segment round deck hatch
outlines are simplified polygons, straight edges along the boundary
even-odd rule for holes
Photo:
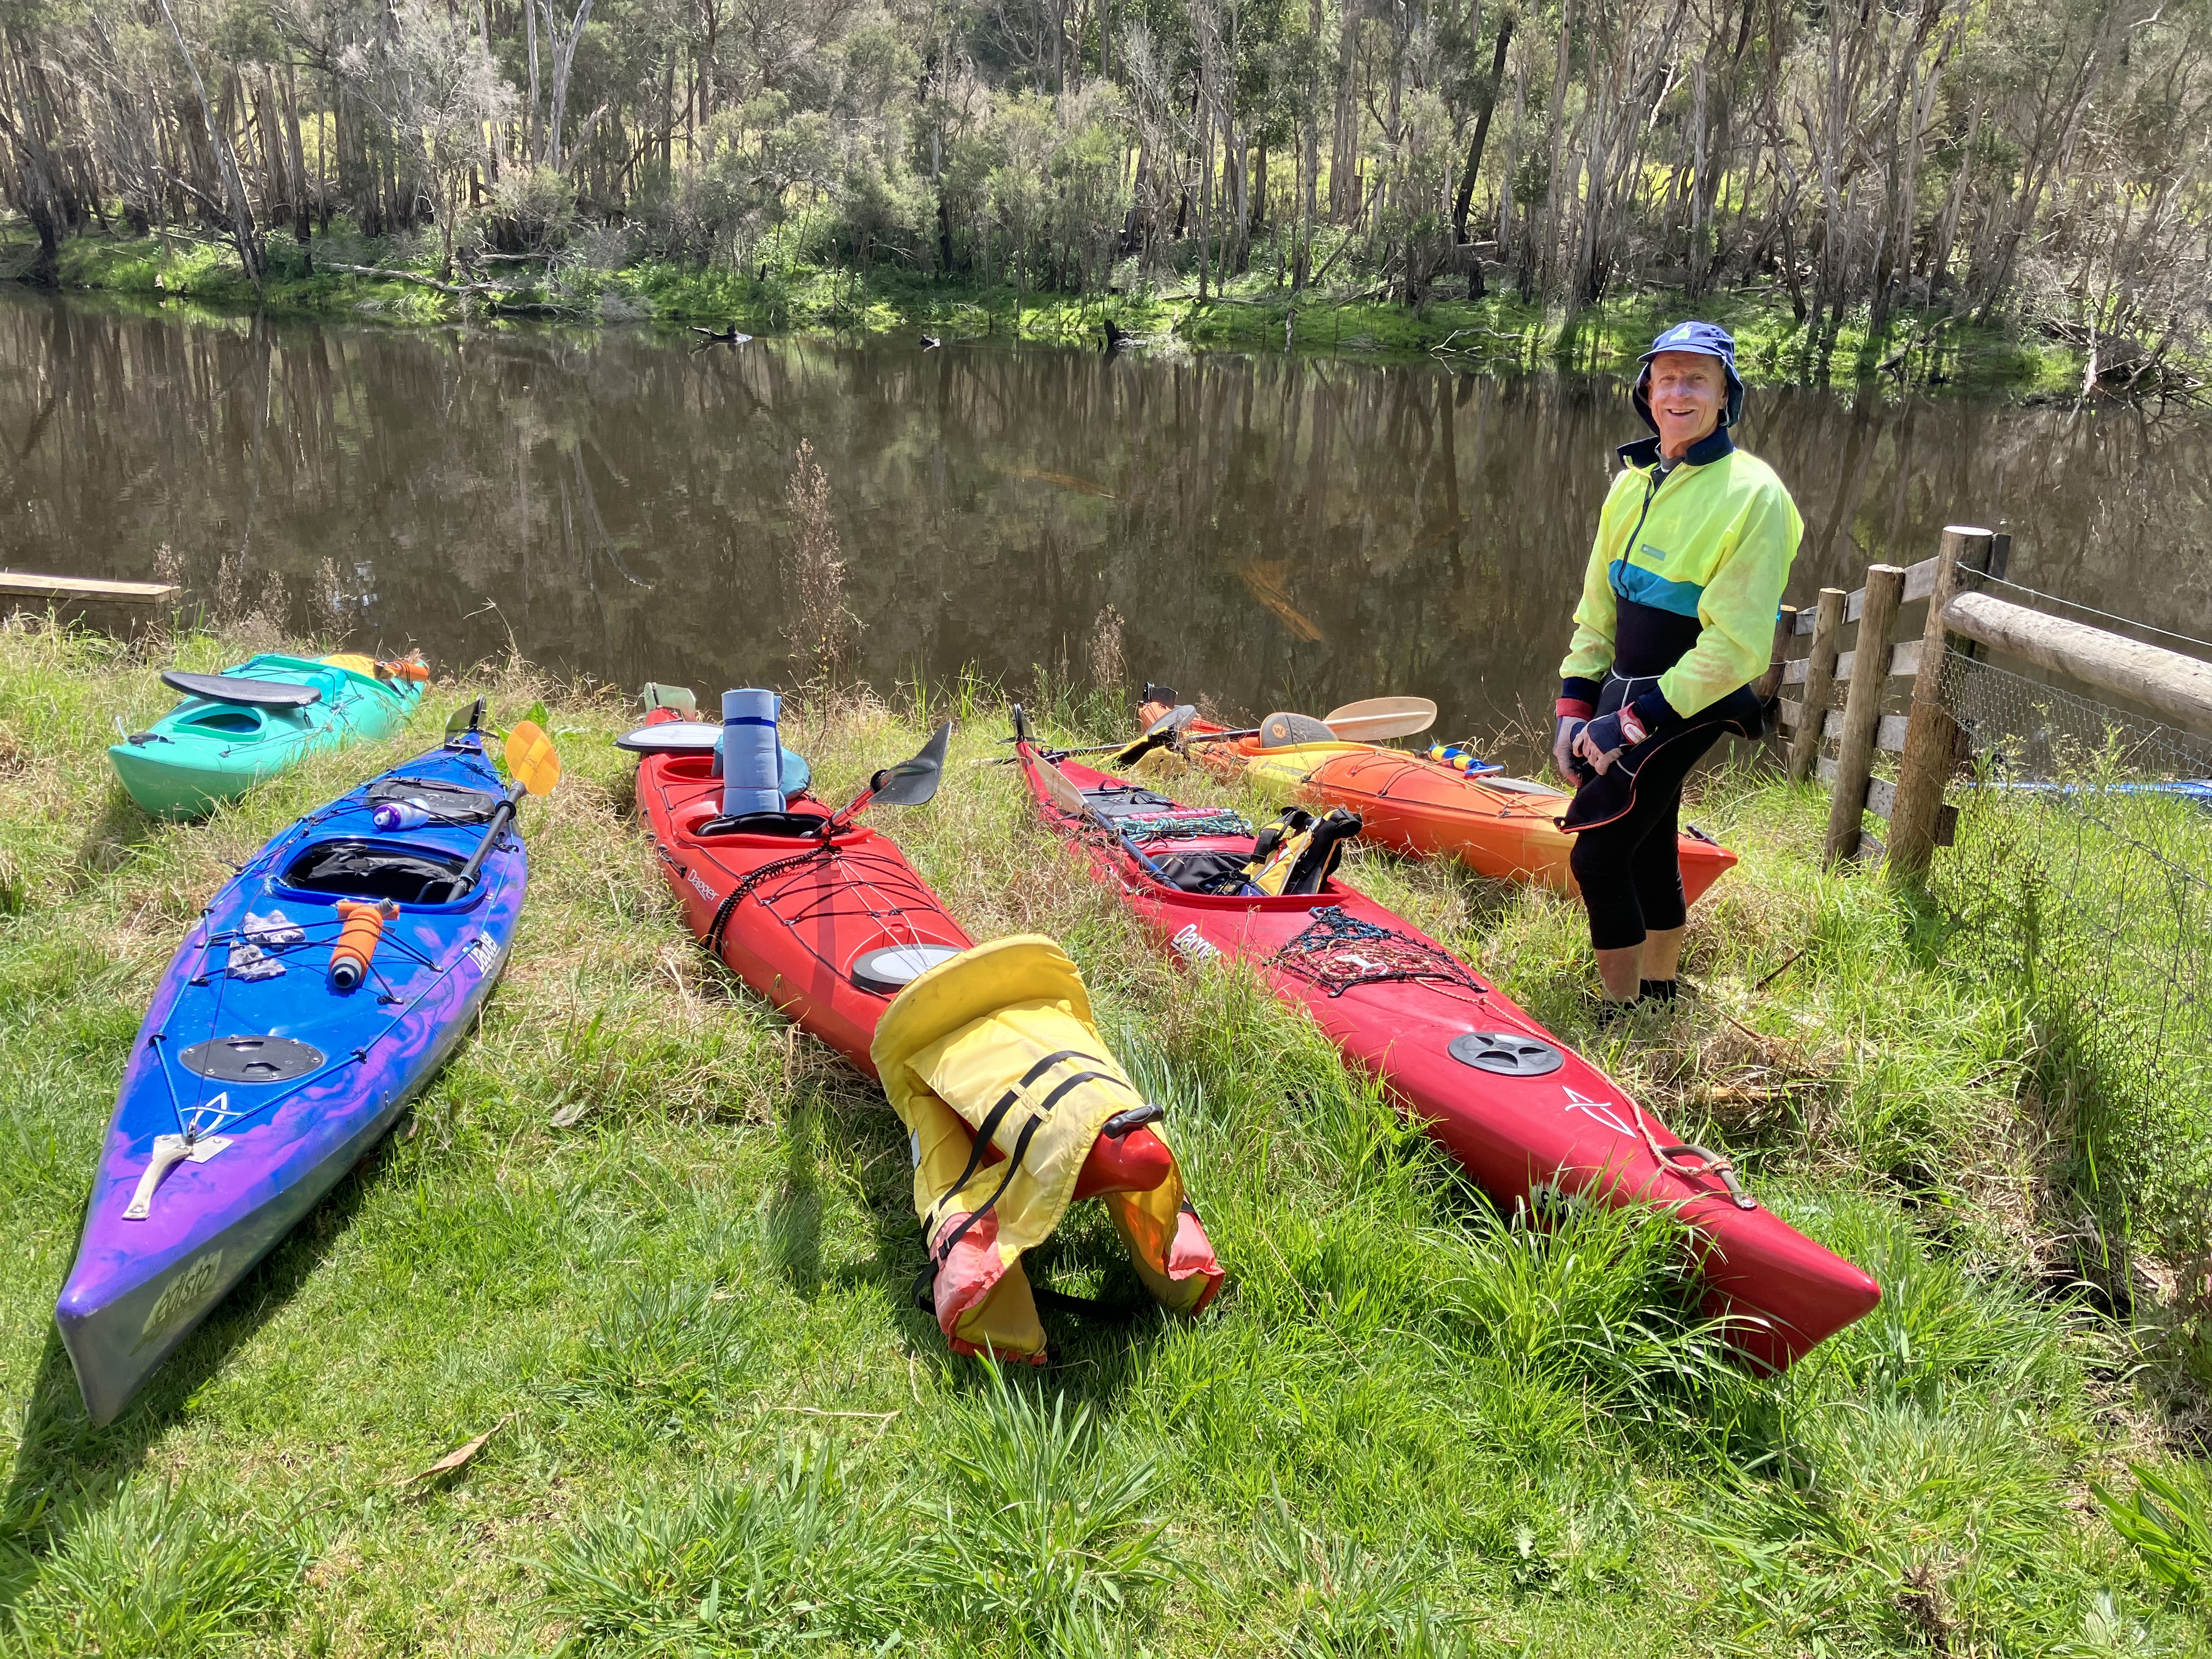
[[[896,994],[928,969],[962,952],[960,948],[941,944],[914,944],[877,948],[862,953],[853,963],[850,977],[862,989],[883,994]]]
[[[185,1048],[179,1057],[184,1066],[200,1075],[222,1083],[273,1084],[295,1080],[319,1070],[325,1061],[323,1053],[306,1043],[277,1036],[240,1035],[210,1040]]]
[[[1564,1054],[1552,1044],[1516,1033],[1478,1031],[1461,1035],[1448,1046],[1451,1058],[1480,1071],[1504,1076],[1538,1077],[1557,1071],[1564,1065]]]

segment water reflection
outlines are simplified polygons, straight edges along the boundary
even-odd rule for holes
[[[970,665],[1021,685],[1037,665],[1085,681],[1102,611],[1126,618],[1126,668],[1247,712],[1412,690],[1437,696],[1452,732],[1545,707],[1614,445],[1636,433],[1621,382],[1560,375],[1496,381],[1430,368],[1226,357],[1161,362],[1041,349],[773,340],[701,350],[648,332],[402,331],[147,315],[13,291],[0,297],[0,562],[82,575],[148,576],[167,544],[198,599],[214,605],[222,560],[238,561],[248,604],[276,574],[301,626],[325,559],[337,569],[362,644],[420,643],[445,664],[517,647],[556,671],[635,685],[648,677],[708,687],[789,678],[782,571],[793,531],[782,493],[802,438],[832,482],[865,676],[879,685]],[[1995,400],[1758,392],[1744,437],[1790,484],[1809,526],[1791,597],[1857,580],[1869,559],[1924,557],[1946,521],[2009,522],[2019,580],[2201,636],[2212,621],[2205,569],[2209,427],[2200,420],[2019,409]]]

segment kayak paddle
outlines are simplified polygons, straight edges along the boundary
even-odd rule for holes
[[[877,772],[867,787],[830,820],[831,832],[849,823],[871,805],[901,806],[921,805],[934,797],[942,780],[944,761],[952,725],[949,720],[939,727],[924,748],[910,759]]]
[[[483,861],[508,823],[525,794],[546,795],[556,786],[562,773],[559,758],[550,738],[536,723],[526,720],[519,723],[507,738],[505,755],[513,787],[494,812],[483,837],[454,881],[448,903],[459,901],[475,884]]]

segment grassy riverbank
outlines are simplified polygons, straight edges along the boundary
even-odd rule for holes
[[[1417,311],[1374,296],[1370,285],[1314,291],[1296,302],[1267,261],[1205,305],[1179,287],[1080,298],[984,283],[934,282],[882,266],[866,274],[796,262],[762,266],[754,271],[647,261],[604,267],[572,258],[534,281],[513,264],[497,268],[526,315],[586,323],[652,321],[768,331],[905,332],[1100,345],[1106,319],[1150,344],[1260,351],[1393,358],[1449,349],[1454,362],[1480,368],[1624,367],[1686,307],[1680,294],[1662,289],[1631,293],[1569,318],[1561,308],[1522,303],[1509,288],[1476,302],[1440,297]],[[2079,388],[2082,361],[2077,349],[2017,330],[1900,312],[1876,335],[1862,307],[1825,340],[1810,339],[1779,291],[1729,290],[1687,307],[1736,331],[1747,377],[1770,383],[1888,383],[1900,372],[1913,384],[2044,393]],[[244,279],[233,252],[217,243],[82,235],[63,245],[58,276],[64,288],[233,311],[426,325],[453,321],[463,302],[418,282],[307,269],[289,236],[272,236],[271,271],[260,291]],[[343,234],[316,246],[318,259],[435,278],[435,259]],[[27,267],[27,246],[0,246],[0,266]],[[1463,293],[1463,280],[1453,277],[1438,290]]]
[[[1715,778],[1694,815],[1745,857],[1693,917],[1686,1012],[1600,1038],[1578,1012],[1588,969],[1577,910],[1560,899],[1361,851],[1351,877],[1452,943],[1690,1135],[1729,1146],[1764,1200],[1876,1274],[1884,1304],[1778,1382],[1741,1376],[1698,1333],[1663,1225],[1578,1213],[1544,1237],[1504,1224],[1306,1028],[1237,974],[1172,972],[1032,824],[1014,774],[989,765],[1004,718],[975,688],[799,712],[786,731],[840,795],[951,712],[964,719],[938,801],[883,821],[980,937],[1033,928],[1061,937],[1085,970],[1117,1050],[1169,1118],[1233,1285],[1196,1324],[1049,1322],[1063,1363],[1000,1389],[908,1300],[919,1253],[904,1138],[878,1094],[737,986],[690,942],[633,817],[617,696],[546,685],[517,666],[440,682],[407,737],[318,762],[198,826],[150,825],[115,786],[102,753],[116,715],[139,725],[168,704],[152,662],[100,640],[0,629],[0,1416],[12,1455],[0,1513],[0,1652],[124,1655],[745,1652],[812,1637],[829,1652],[1188,1654],[2203,1653],[2209,1583],[2169,1590],[2109,1527],[2089,1483],[2132,1493],[2131,1461],[2162,1468],[2204,1500],[2203,1379],[2070,1290],[2033,1012],[1870,878],[1820,871],[1820,799],[1742,774]],[[534,883],[510,969],[480,1024],[402,1129],[251,1276],[111,1429],[88,1428],[49,1317],[131,1032],[176,940],[234,864],[298,812],[430,742],[449,707],[483,690],[501,725],[544,697],[569,777],[524,814]],[[1039,1255],[1060,1289],[1119,1295],[1108,1231],[1083,1217]],[[256,642],[193,636],[170,655],[212,668]],[[496,1431],[459,1474],[416,1480],[444,1453]]]

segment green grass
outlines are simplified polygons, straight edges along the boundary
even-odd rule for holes
[[[916,747],[933,715],[965,711],[938,801],[883,820],[979,937],[1032,928],[1059,936],[1085,969],[1114,1048],[1168,1120],[1232,1285],[1198,1322],[1046,1315],[1059,1363],[1006,1379],[952,1356],[908,1293],[921,1255],[903,1133],[876,1091],[745,992],[691,944],[635,822],[617,705],[500,666],[436,685],[409,736],[315,762],[198,825],[150,824],[118,793],[102,753],[115,714],[138,726],[167,705],[152,659],[94,638],[0,629],[0,844],[18,897],[0,939],[0,1417],[11,1455],[0,1511],[0,1654],[731,1654],[770,1651],[1176,1655],[2186,1654],[2207,1652],[2201,1386],[2050,1270],[2072,1214],[2038,1092],[2034,1006],[1877,878],[1820,871],[1820,798],[1741,773],[1714,779],[1694,816],[1746,856],[1693,916],[1687,1012],[1598,1036],[1578,1010],[1589,971],[1577,911],[1562,899],[1358,851],[1352,878],[1445,938],[1689,1136],[1729,1147],[1765,1203],[1875,1273],[1884,1303],[1778,1382],[1746,1376],[1698,1314],[1674,1226],[1662,1216],[1571,1208],[1543,1233],[1514,1225],[1247,975],[1172,970],[1037,829],[995,743],[1005,724],[989,687],[793,707],[786,730],[833,796]],[[480,690],[502,723],[544,697],[568,778],[525,814],[533,888],[507,980],[409,1121],[242,1284],[110,1429],[86,1424],[50,1316],[137,1014],[189,921],[234,863],[298,812],[426,744],[451,706]],[[1078,1211],[1031,1261],[1042,1281],[1117,1303],[1129,1287],[1104,1218]],[[267,642],[191,636],[173,655],[206,668]],[[1116,719],[1112,699],[1047,698],[1057,720]],[[443,1454],[497,1427],[466,1468],[416,1481]]]
[[[2082,360],[2077,349],[2006,325],[1966,324],[1901,310],[1876,334],[1863,306],[1847,315],[1826,339],[1811,337],[1777,289],[1723,290],[1692,304],[1671,289],[1634,290],[1570,317],[1561,307],[1523,303],[1508,289],[1474,302],[1440,296],[1465,291],[1462,278],[1449,278],[1419,311],[1368,294],[1365,280],[1293,299],[1261,248],[1251,272],[1201,306],[1189,278],[1097,296],[1041,293],[969,279],[943,281],[882,265],[865,273],[790,258],[748,273],[729,267],[645,259],[613,271],[565,267],[556,290],[530,289],[531,298],[559,301],[568,325],[648,319],[665,325],[736,325],[749,331],[929,331],[940,335],[1099,346],[1104,318],[1152,343],[1273,353],[1291,346],[1304,354],[1405,359],[1449,344],[1460,363],[1492,371],[1553,367],[1595,370],[1628,368],[1662,328],[1693,312],[1736,332],[1745,377],[1759,383],[1848,384],[1879,380],[1878,366],[1917,337],[1941,338],[1936,356],[1916,352],[1910,368],[1915,385],[1938,369],[1943,384],[2051,395],[2079,387]],[[295,242],[273,235],[271,270],[258,292],[221,244],[84,235],[62,245],[58,278],[64,288],[101,292],[137,304],[180,304],[220,314],[245,309],[283,315],[368,318],[398,325],[444,324],[456,316],[453,300],[406,283],[302,269]],[[434,262],[357,238],[340,237],[340,260],[433,275]]]

